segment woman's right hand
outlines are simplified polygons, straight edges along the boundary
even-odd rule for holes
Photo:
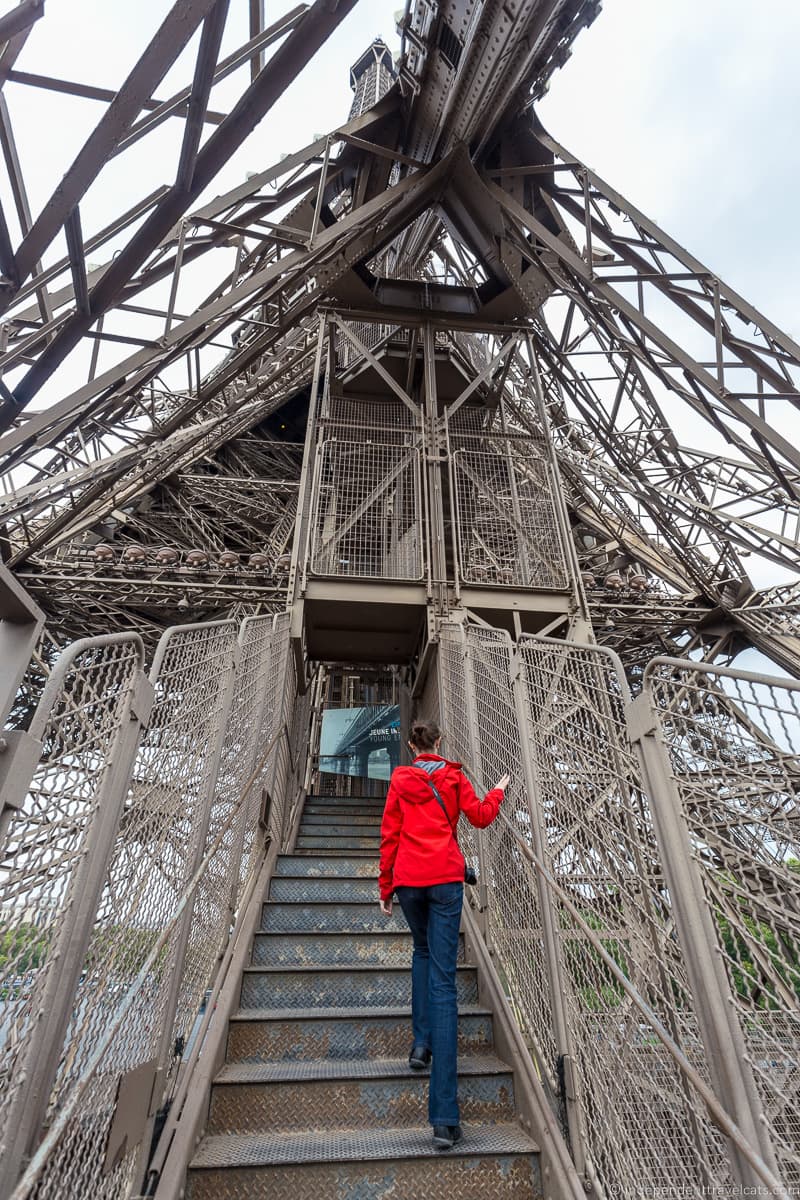
[[[507,772],[501,778],[494,786],[493,790],[499,789],[500,790],[505,791],[510,781],[510,776]]]

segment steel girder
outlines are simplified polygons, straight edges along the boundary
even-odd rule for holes
[[[352,311],[390,307],[415,280],[427,290],[444,277],[443,297],[475,295],[474,326],[492,339],[509,327],[530,333],[573,523],[596,543],[578,554],[588,576],[620,557],[652,577],[647,614],[636,620],[636,599],[588,587],[600,634],[636,658],[684,643],[713,619],[792,665],[797,655],[743,570],[742,554],[797,571],[800,456],[786,432],[797,407],[800,348],[530,119],[529,105],[598,5],[530,0],[508,22],[507,4],[417,0],[402,23],[398,81],[375,107],[187,216],[193,199],[352,4],[301,6],[266,30],[260,4],[250,0],[247,43],[223,60],[218,55],[226,4],[176,4],[165,22],[171,32],[203,26],[192,83],[164,102],[152,95],[171,54],[163,25],[75,163],[67,191],[31,220],[7,113],[3,146],[15,186],[21,233],[18,246],[0,221],[0,246],[7,313],[0,367],[6,430],[0,442],[7,483],[0,514],[8,558],[58,593],[79,581],[89,595],[101,591],[102,568],[82,569],[80,557],[114,513],[123,514],[130,542],[153,534],[143,511],[149,501],[184,552],[202,532],[217,552],[231,533],[195,504],[207,462],[221,474],[226,452],[250,432],[252,441],[310,385],[318,305],[331,299]],[[106,227],[83,238],[77,204],[104,163],[169,119],[186,122],[176,181],[110,216]],[[23,406],[81,338],[92,347],[86,382],[30,417]],[[503,392],[521,427],[538,428],[535,410],[521,398],[530,360],[513,353],[474,386]],[[15,71],[25,29],[0,54],[0,79],[89,96],[91,88]],[[229,115],[208,109],[211,84],[248,62],[251,78]],[[179,305],[194,266],[222,258],[216,285],[187,313]],[[230,474],[225,503],[246,510],[251,466],[243,456]],[[122,612],[132,595],[117,567],[107,569],[107,613]],[[67,234],[68,256],[41,268],[39,258],[59,227]],[[128,235],[123,252],[104,267],[87,267],[87,256]],[[504,76],[484,70],[489,42],[508,69]],[[150,612],[167,604],[172,589],[152,583]],[[285,511],[275,534],[288,545],[292,517]],[[122,356],[100,370],[100,346]],[[210,607],[224,603],[224,591],[209,583]],[[115,579],[126,596],[114,609]],[[215,130],[201,148],[202,126]]]

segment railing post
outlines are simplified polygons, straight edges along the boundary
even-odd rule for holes
[[[8,717],[44,624],[44,613],[29,596],[6,566],[0,561],[0,731]],[[8,730],[0,734],[0,847],[4,844],[6,831],[14,811],[24,800],[24,787],[33,772],[41,747],[29,734],[21,730]]]
[[[466,713],[469,740],[473,758],[480,762],[480,741],[475,703],[474,682],[469,642],[465,630],[462,625],[461,632],[464,660]],[[489,904],[486,856],[484,834],[482,829],[476,829],[475,835],[478,857],[478,891],[479,901],[478,924],[485,941],[489,943],[487,918],[485,914]],[[485,781],[481,778],[478,782],[482,785]]]
[[[628,706],[626,714],[630,741],[640,763],[663,868],[683,952],[699,1030],[705,1049],[709,1072],[717,1096],[740,1130],[777,1176],[779,1170],[761,1118],[754,1078],[746,1065],[746,1049],[735,1014],[702,881],[692,861],[690,836],[649,686],[646,682],[643,692]],[[735,1182],[743,1194],[762,1195],[763,1183],[737,1145],[728,1140],[730,1167]]]
[[[579,1174],[586,1178],[586,1143],[577,1075],[564,997],[563,971],[557,921],[550,892],[541,875],[537,870],[536,883],[542,926],[541,933],[550,990],[550,1005],[553,1016],[553,1034],[560,1055],[564,1084],[564,1102],[573,1160]],[[533,848],[540,861],[547,864],[546,838],[542,823],[541,788],[534,756],[531,752],[532,735],[528,710],[528,698],[522,657],[515,646],[511,651],[510,670],[515,713],[520,736],[519,743]]]
[[[147,725],[152,707],[153,689],[141,666],[144,652],[139,641],[139,666],[131,678],[114,740],[105,754],[105,773],[94,802],[94,809],[81,860],[72,878],[60,929],[51,955],[48,975],[39,1004],[40,1017],[16,1069],[25,1078],[16,1115],[12,1113],[9,1122],[15,1133],[0,1169],[0,1195],[9,1195],[26,1160],[30,1158],[41,1133],[61,1059],[63,1042],[73,1008],[75,993],[91,939],[95,918],[117,837],[142,728]],[[41,739],[67,667],[53,673],[44,692],[30,733]],[[98,643],[118,641],[122,635],[111,635],[106,639],[95,639]]]
[[[27,668],[37,640],[44,623],[44,613],[30,597],[8,568],[0,561],[0,729],[5,722]]]

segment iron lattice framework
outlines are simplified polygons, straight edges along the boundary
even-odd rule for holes
[[[731,653],[753,644],[794,673],[798,664],[796,585],[776,594],[755,592],[742,561],[745,555],[797,572],[800,454],[788,433],[796,419],[799,347],[549,135],[533,115],[534,104],[600,7],[597,0],[519,0],[513,5],[465,0],[414,0],[401,20],[399,56],[378,40],[351,68],[352,108],[347,122],[216,198],[204,199],[216,175],[356,4],[354,0],[301,5],[267,26],[262,0],[178,0],[126,78],[109,91],[35,72],[41,3],[21,3],[0,27],[0,140],[8,174],[0,220],[0,454],[4,483],[0,519],[3,557],[47,612],[57,641],[85,632],[133,628],[150,640],[174,620],[278,610],[297,594],[289,563],[296,522],[309,397],[331,351],[318,343],[319,311],[334,309],[362,335],[348,344],[350,374],[389,353],[388,334],[405,329],[410,393],[420,336],[407,318],[425,316],[438,339],[459,340],[459,365],[472,397],[518,438],[513,449],[551,444],[571,530],[572,611],[592,618],[596,635],[619,651],[632,676],[656,653],[692,648]],[[32,211],[12,120],[35,88],[52,104],[103,105],[102,117],[39,213]],[[81,215],[119,159],[167,130],[175,137],[175,180],[111,208],[104,223],[85,230]],[[485,461],[450,431],[455,504],[472,513],[470,494],[500,487],[491,429],[478,423]],[[331,497],[350,469],[379,477],[396,451],[357,464],[341,438],[329,450],[321,486]],[[463,578],[493,569],[488,508],[459,549]],[[161,81],[199,33],[184,87],[165,97]],[[419,513],[424,481],[404,449],[405,506]],[[398,539],[394,550],[421,574],[429,551],[423,530],[416,546]],[[320,527],[313,539],[316,568],[338,542]],[[221,112],[212,103],[222,81],[232,102]],[[531,582],[495,576],[498,587]],[[367,578],[385,567],[377,553]]]

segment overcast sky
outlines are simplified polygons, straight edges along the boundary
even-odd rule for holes
[[[599,17],[577,40],[571,60],[556,75],[538,113],[550,132],[777,322],[800,337],[795,293],[800,264],[796,218],[800,177],[800,71],[796,60],[800,36],[800,4],[795,0],[621,0],[607,0]],[[361,0],[307,70],[218,177],[212,195],[238,182],[246,171],[260,169],[346,118],[349,103],[348,67],[376,34],[397,48],[393,19],[401,0]],[[138,0],[134,5],[108,0],[47,0],[45,17],[36,25],[18,67],[115,88],[171,5],[169,0]],[[34,209],[40,206],[103,111],[95,101],[70,100],[9,83],[6,88]],[[146,189],[169,180],[181,123],[173,121],[112,164],[82,206],[84,233],[88,233]],[[226,49],[246,40],[247,0],[232,0]],[[213,90],[211,106],[224,109],[240,93],[241,73]],[[191,65],[192,46],[158,91],[162,97],[184,82]],[[292,0],[266,0],[269,21],[294,7]]]

